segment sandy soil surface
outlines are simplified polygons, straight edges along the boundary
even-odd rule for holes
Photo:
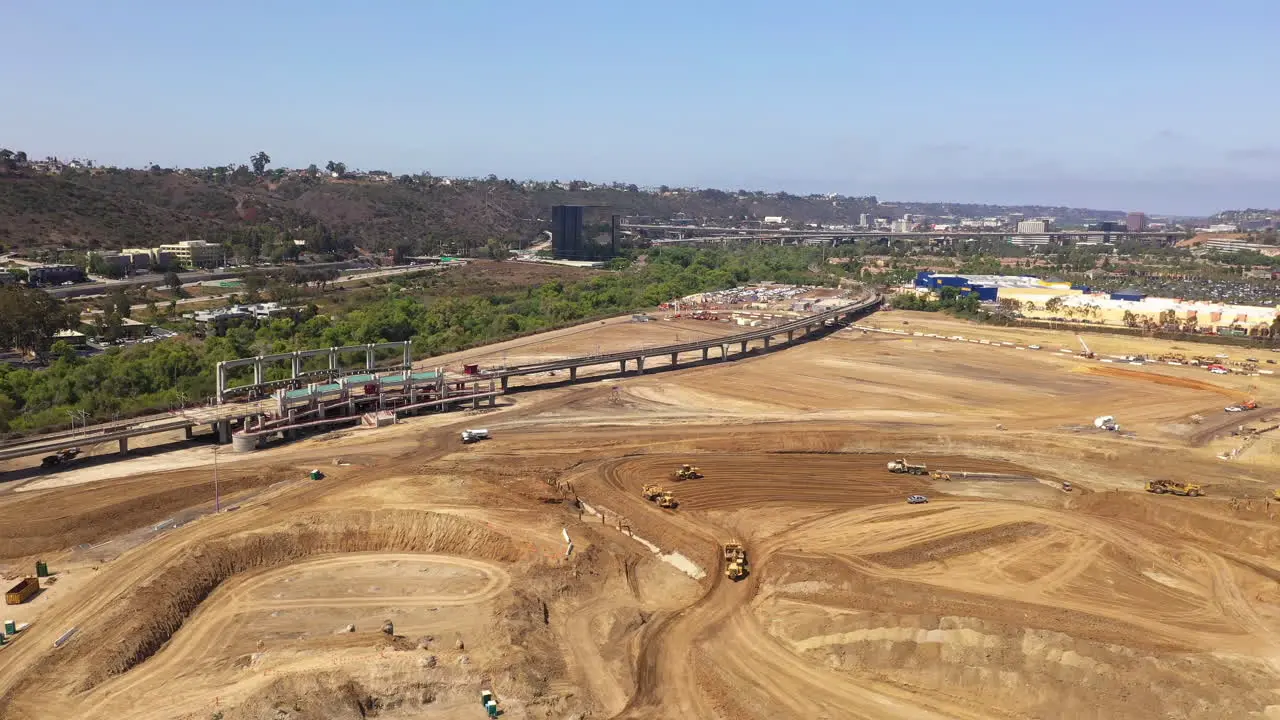
[[[438,415],[379,430],[334,433],[236,458],[219,469],[226,511],[214,514],[207,463],[158,471],[158,455],[117,463],[133,473],[72,484],[31,477],[0,495],[0,556],[10,580],[28,574],[37,558],[48,561],[58,580],[9,615],[30,626],[0,650],[0,718],[362,718],[480,718],[479,691],[492,689],[508,718],[1280,718],[1280,521],[1270,497],[1278,468],[1270,434],[1229,462],[1218,458],[1239,425],[1266,423],[1280,396],[1268,381],[1165,366],[1100,365],[1050,349],[1075,343],[1072,334],[994,330],[938,318],[936,331],[1042,346],[1041,352],[844,330],[817,341],[731,363],[516,393],[493,411]],[[714,323],[593,324],[466,357],[552,357],[720,331]],[[745,543],[752,572],[737,582],[724,578],[719,544],[731,538]],[[1150,496],[1141,483],[1156,477],[1201,483],[1207,497]],[[886,462],[899,457],[953,474],[950,481],[887,472]],[[663,510],[640,495],[650,482],[675,492],[679,508]],[[482,422],[494,439],[461,446],[457,430]],[[1263,408],[1229,417],[1222,405],[1248,395]],[[1095,431],[1090,421],[1103,413],[1117,416],[1125,433]],[[684,461],[699,466],[705,478],[677,482],[671,474]],[[915,315],[893,313],[870,320],[898,326]],[[327,478],[305,480],[314,466]]]

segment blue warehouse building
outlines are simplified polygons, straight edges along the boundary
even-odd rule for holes
[[[981,302],[995,302],[998,297],[998,287],[993,284],[984,283],[967,276],[950,274],[937,274],[930,271],[919,271],[914,282],[915,287],[937,292],[944,287],[957,287],[963,294],[976,293]]]

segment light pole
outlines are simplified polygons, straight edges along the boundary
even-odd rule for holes
[[[213,450],[213,476],[215,491],[215,514],[220,513],[220,489],[218,477],[217,450],[218,450],[217,439],[215,436],[215,444]]]

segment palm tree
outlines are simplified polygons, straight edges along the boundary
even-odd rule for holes
[[[251,161],[255,174],[260,175],[264,174],[267,166],[271,163],[271,159],[265,151],[261,151],[251,157]]]

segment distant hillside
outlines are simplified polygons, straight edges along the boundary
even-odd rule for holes
[[[548,227],[549,206],[560,203],[600,206],[589,222],[605,222],[609,213],[665,218],[681,216],[696,220],[737,221],[782,216],[793,222],[854,225],[862,214],[890,218],[907,213],[929,217],[977,217],[1020,212],[1026,215],[1051,215],[1065,222],[1116,218],[1120,213],[1067,208],[917,203],[878,203],[875,197],[799,196],[783,193],[659,188],[645,191],[633,185],[592,186],[586,183],[519,182],[499,179],[448,179],[422,175],[393,177],[386,173],[350,173],[337,178],[315,169],[250,172],[246,166],[188,170],[99,168],[50,162],[0,165],[0,244],[7,252],[62,247],[80,250],[151,246],[186,239],[203,239],[263,253],[294,251],[295,239],[314,253],[380,252],[395,248],[414,253],[467,252],[495,240],[510,246],[529,241]]]

